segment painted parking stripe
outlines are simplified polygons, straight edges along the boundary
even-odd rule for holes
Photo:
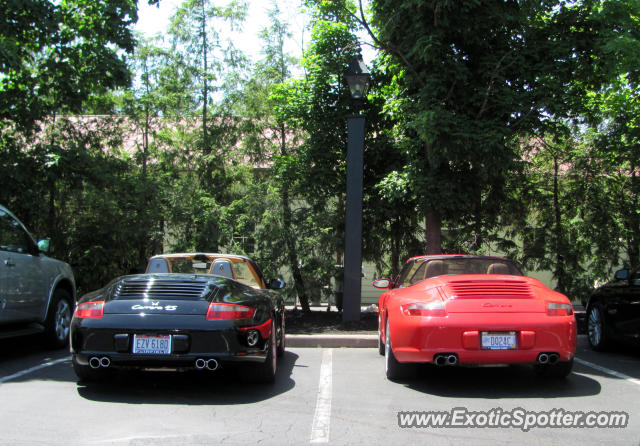
[[[607,374],[618,378],[623,379],[637,385],[640,385],[640,380],[634,378],[630,376],[616,371],[596,364],[576,357],[573,357],[575,361],[581,364],[592,368]]]
[[[70,356],[45,363],[37,366],[32,367],[10,375],[0,378],[0,383],[4,383],[23,376],[41,369],[55,365],[64,362],[68,361],[72,358]]]
[[[332,355],[333,349],[323,349],[323,354],[320,372],[319,386],[318,390],[315,413],[313,420],[310,443],[328,443],[329,439],[331,410],[332,388]]]

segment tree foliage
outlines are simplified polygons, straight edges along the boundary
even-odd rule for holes
[[[8,0],[0,10],[0,120],[8,121],[25,129],[31,129],[39,119],[57,113],[76,113],[81,111],[84,101],[93,93],[129,85],[130,74],[124,55],[133,51],[135,42],[130,26],[137,21],[137,2],[133,0],[70,0],[62,2],[47,0]]]
[[[396,105],[399,129],[407,140],[407,169],[401,173],[418,198],[421,212],[427,216],[427,232],[427,250],[437,253],[441,218],[446,227],[460,229],[470,237],[471,249],[479,249],[488,233],[493,232],[502,206],[507,197],[506,179],[514,173],[519,154],[512,143],[517,136],[542,131],[550,116],[561,119],[580,112],[585,92],[603,86],[618,67],[616,56],[609,52],[613,34],[619,33],[634,40],[637,27],[629,28],[634,12],[610,1],[518,1],[410,1],[372,0],[373,36],[386,55],[385,61],[398,86]]]
[[[584,297],[595,280],[605,280],[619,264],[640,265],[640,231],[639,34],[640,3],[636,0],[522,1],[469,0],[370,0],[368,11],[353,0],[305,0],[312,35],[299,66],[283,49],[289,33],[274,1],[269,23],[262,32],[263,57],[252,66],[226,36],[240,29],[248,7],[243,3],[185,0],[178,9],[164,38],[134,37],[130,26],[138,19],[135,0],[62,1],[9,0],[0,12],[0,168],[3,178],[0,201],[19,215],[39,236],[52,236],[55,255],[72,263],[82,290],[98,287],[118,274],[139,271],[149,255],[161,251],[221,250],[249,254],[261,263],[269,276],[285,272],[294,282],[287,292],[300,298],[304,308],[335,275],[343,255],[347,117],[354,111],[342,75],[350,59],[360,51],[364,31],[379,51],[371,64],[372,85],[362,112],[366,115],[363,221],[363,256],[383,274],[396,274],[404,257],[427,252],[480,252],[497,249],[519,260],[529,270],[551,270],[559,289],[574,298]],[[111,117],[73,117],[77,113],[105,114]]]

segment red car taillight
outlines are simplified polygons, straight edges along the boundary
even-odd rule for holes
[[[547,314],[550,316],[569,316],[573,315],[573,309],[571,304],[560,303],[552,302],[548,302],[547,307]]]
[[[236,304],[224,303],[210,303],[205,319],[212,320],[248,319],[253,317],[255,312],[254,308]]]
[[[408,316],[439,317],[443,317],[447,315],[444,305],[443,301],[433,301],[435,302],[423,303],[418,303],[406,305],[402,305],[401,309],[404,314]]]
[[[78,304],[75,311],[75,317],[80,318],[102,318],[104,313],[104,301],[93,301],[91,302],[86,302]]]

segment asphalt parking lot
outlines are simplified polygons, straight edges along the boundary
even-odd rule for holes
[[[0,444],[7,445],[147,445],[271,444],[276,445],[319,444],[418,444],[441,445],[551,444],[566,445],[616,444],[638,446],[640,442],[640,417],[637,410],[640,393],[640,354],[629,354],[622,350],[603,354],[590,351],[581,335],[574,373],[565,381],[550,381],[538,378],[529,367],[421,369],[415,377],[402,382],[391,382],[384,378],[384,361],[374,348],[290,348],[280,362],[276,384],[269,386],[241,382],[231,371],[188,373],[162,372],[121,373],[111,382],[89,386],[77,384],[67,351],[45,351],[29,338],[1,341],[0,374]],[[487,427],[485,414],[514,413],[518,410],[528,415],[559,411],[563,414],[623,412],[629,415],[626,427],[613,428],[597,427]],[[483,427],[399,427],[400,417],[413,413],[451,413],[455,411],[472,414]]]

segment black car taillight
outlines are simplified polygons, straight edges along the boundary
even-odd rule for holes
[[[104,313],[104,301],[94,301],[90,302],[86,302],[78,304],[75,311],[75,317],[80,319],[87,318],[87,319],[94,318],[102,318]]]
[[[255,309],[247,306],[227,303],[210,303],[205,319],[212,320],[222,320],[245,319],[253,318],[255,313]]]

